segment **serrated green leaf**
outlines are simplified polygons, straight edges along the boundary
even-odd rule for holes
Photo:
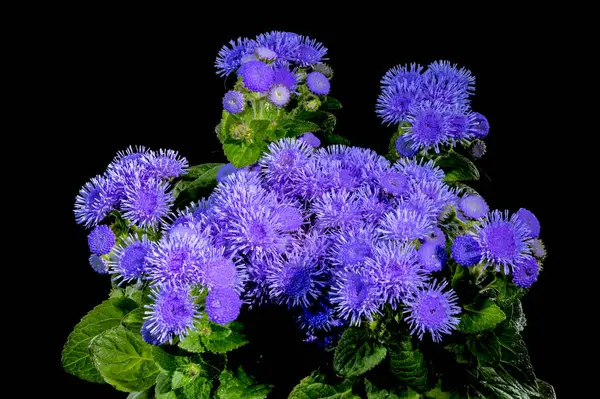
[[[204,193],[204,195],[208,194],[208,190],[216,185],[216,177],[219,170],[224,164],[218,163],[211,163],[209,164],[197,165],[191,168],[195,168],[192,173],[197,177],[192,181],[181,181],[176,184],[174,188],[173,193],[176,198],[175,205],[179,206],[185,203],[199,199]]]
[[[278,125],[286,131],[285,137],[296,137],[304,133],[309,132],[313,132],[317,131],[321,129],[318,124],[308,121],[296,119],[287,119],[279,121]]]
[[[253,379],[246,374],[241,368],[238,368],[237,376],[228,370],[224,370],[219,377],[220,384],[217,392],[219,399],[265,399],[273,387],[269,385],[259,384],[254,384]]]
[[[96,336],[104,331],[120,325],[125,316],[137,307],[137,304],[131,299],[124,297],[114,297],[103,302],[88,313],[75,327],[73,331],[69,336],[62,352],[62,367],[69,373],[90,382],[104,383],[104,381],[94,365],[90,354],[88,348],[90,341]]]
[[[367,379],[365,379],[365,386],[367,395],[367,399],[419,399],[420,395],[416,392],[409,388],[401,389],[403,388],[396,388],[389,390],[377,387],[373,384]]]
[[[194,378],[189,383],[183,386],[182,391],[186,399],[209,399],[212,386],[212,382],[204,377],[198,376]]]
[[[155,393],[156,399],[181,399],[184,395],[179,395],[174,391],[172,389],[171,376],[165,373],[160,373],[156,378],[156,382]]]
[[[453,393],[449,392],[445,392],[441,390],[440,384],[438,383],[436,387],[429,391],[424,393],[423,396],[424,399],[453,399]]]
[[[263,142],[255,142],[248,144],[244,142],[226,142],[222,145],[227,158],[233,165],[234,167],[239,168],[246,166],[255,162],[261,157],[263,153],[267,151],[267,144]]]
[[[506,316],[505,314],[493,301],[486,299],[481,306],[472,305],[466,305],[458,327],[459,332],[471,334],[477,333],[495,328],[499,323],[505,320]]]
[[[319,399],[326,398],[333,395],[337,393],[334,387],[330,385],[321,382],[317,382],[311,377],[306,377],[297,385],[293,389],[288,398],[289,399]]]
[[[145,312],[144,308],[139,307],[135,309],[129,313],[123,318],[122,323],[127,328],[136,333],[140,333],[142,325],[143,325],[144,321]]]
[[[539,397],[537,390],[532,387],[520,384],[514,377],[500,369],[495,369],[491,367],[479,367],[479,371],[481,375],[479,383],[490,391],[495,397],[503,399],[530,399]]]
[[[370,338],[368,330],[361,328],[356,328],[352,327],[345,330],[340,341],[336,347],[333,360],[334,367],[337,372],[347,377],[354,377],[359,376],[376,366],[385,358],[387,351],[385,347]]]
[[[212,170],[220,168],[224,163],[204,163],[206,164],[193,165],[187,169],[187,173],[181,176],[181,179],[187,181],[194,181],[198,179],[206,179],[208,175],[208,177],[214,176]]]
[[[134,333],[122,326],[117,326],[98,335],[90,342],[90,350],[94,364],[106,382],[112,385],[117,389],[125,392],[140,391],[152,387],[160,370],[154,361],[152,354],[152,346],[143,341],[141,335]]]
[[[542,399],[556,399],[556,394],[554,389],[553,386],[544,381],[537,379],[537,384],[539,388],[538,390],[539,392],[539,398]]]
[[[480,294],[482,297],[495,298],[501,307],[509,306],[519,300],[524,294],[526,291],[516,286],[513,282],[507,280],[506,276],[496,276],[493,281],[481,290]]]
[[[429,389],[428,378],[428,371],[425,364],[424,355],[419,350],[414,348],[410,336],[406,336],[401,339],[394,340],[389,346],[390,368],[392,372],[403,384],[407,385],[418,392],[423,392]]]
[[[500,341],[494,333],[490,333],[483,335],[478,335],[471,337],[467,337],[467,347],[473,356],[475,356],[480,362],[489,363],[495,363],[499,361],[501,357],[501,350]]]
[[[196,331],[190,331],[184,339],[179,341],[178,346],[183,349],[189,352],[196,353],[201,353],[205,352],[205,349],[201,342],[201,338],[200,334]]]
[[[435,158],[435,164],[440,167],[446,172],[445,181],[449,182],[456,181],[460,181],[479,180],[480,176],[477,167],[467,158],[460,154],[453,152]]]
[[[322,103],[321,108],[324,109],[332,110],[341,109],[343,108],[341,102],[339,101],[335,98],[331,96],[327,96],[323,102]]]
[[[258,119],[250,121],[250,127],[252,131],[253,135],[253,139],[256,141],[261,141],[266,139],[268,134],[267,131],[271,125],[271,120]]]
[[[211,322],[209,328],[210,334],[202,334],[200,335],[202,343],[207,350],[214,353],[224,353],[238,348],[248,343],[247,337],[242,332],[242,328],[241,323],[235,322],[230,323],[225,326],[221,326]]]
[[[140,392],[131,392],[127,397],[127,399],[150,399],[154,398],[153,390],[154,389],[150,388]]]
[[[464,364],[468,364],[470,363],[469,358],[469,353],[470,353],[466,347],[466,345],[460,344],[449,344],[443,348],[447,350],[455,355],[457,363]]]
[[[177,363],[176,357],[164,351],[161,347],[157,346],[152,346],[152,355],[154,360],[157,365],[162,371],[167,373],[175,371],[179,364]]]
[[[183,372],[179,370],[175,370],[173,374],[171,382],[172,385],[172,389],[177,389],[189,384],[196,377],[192,377]]]

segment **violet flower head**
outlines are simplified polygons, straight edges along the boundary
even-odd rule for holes
[[[89,259],[89,263],[93,270],[100,274],[104,274],[108,273],[108,266],[105,260],[100,256],[93,254],[92,254]]]
[[[161,342],[172,341],[173,337],[176,335],[183,339],[187,332],[194,328],[195,321],[199,318],[199,314],[194,303],[194,299],[187,289],[179,287],[162,286],[157,288],[152,292],[153,296],[153,304],[144,306],[148,309],[146,312],[147,328],[151,335],[155,337],[155,341]]]
[[[343,190],[331,191],[324,194],[320,197],[314,200],[311,206],[311,210],[314,214],[316,218],[315,227],[319,229],[331,229],[339,227],[346,227],[362,223],[362,213],[360,208],[357,203],[356,199],[349,191]]]
[[[234,90],[230,90],[225,94],[223,98],[222,103],[224,110],[232,114],[237,114],[243,111],[245,107],[245,102],[243,94]]]
[[[113,193],[113,188],[108,180],[101,176],[97,176],[87,183],[82,188],[76,198],[74,212],[77,223],[89,227],[93,226],[102,221],[111,211],[115,209],[116,199]]]
[[[152,152],[144,155],[141,160],[143,167],[146,168],[150,176],[160,179],[169,179],[178,177],[185,173],[189,165],[187,159],[184,157],[179,156],[177,151],[160,149],[156,152]]]
[[[328,258],[334,266],[341,267],[359,266],[369,257],[372,255],[375,241],[375,233],[372,226],[362,226],[358,225],[343,230],[333,236]]]
[[[113,280],[122,279],[122,282],[128,282],[133,280],[142,278],[147,268],[146,259],[152,248],[152,244],[144,235],[141,239],[133,235],[128,237],[120,244],[116,247],[109,260],[110,273],[114,275]]]
[[[524,208],[520,208],[517,213],[517,217],[525,224],[529,231],[529,236],[533,238],[539,237],[540,231],[540,224],[536,216],[530,211]]]
[[[459,203],[459,207],[465,216],[471,219],[479,219],[485,216],[489,212],[489,208],[487,204],[484,199],[480,196],[476,195],[467,195],[462,198]]]
[[[224,45],[219,52],[215,64],[217,72],[220,76],[226,76],[237,70],[240,66],[242,57],[250,53],[249,44],[249,40],[246,38],[238,38],[236,41],[231,40],[229,45]]]
[[[100,255],[104,255],[109,253],[112,249],[116,242],[116,238],[109,226],[105,225],[97,225],[90,233],[88,236],[88,245],[90,250],[93,254]]]
[[[274,71],[272,67],[267,65],[263,62],[257,60],[255,61],[250,61],[242,65],[238,71],[238,75],[240,75],[246,88],[252,91],[262,93],[267,92],[273,83],[274,77]]]
[[[415,147],[414,143],[408,135],[405,134],[398,137],[395,143],[396,150],[400,156],[410,158],[416,155],[418,151]]]
[[[125,197],[122,201],[121,208],[123,212],[123,216],[131,222],[141,227],[153,227],[163,222],[167,216],[174,201],[174,197],[166,182],[155,179],[151,179],[145,183],[138,181],[131,185],[126,187]]]
[[[299,66],[304,67],[317,64],[324,60],[326,60],[325,56],[327,52],[327,48],[323,46],[323,44],[315,40],[308,37],[302,37],[295,50],[293,57],[293,59]]]
[[[360,325],[364,317],[372,322],[374,316],[381,313],[379,309],[382,304],[380,293],[378,288],[370,276],[363,272],[349,269],[338,271],[335,275],[334,281],[330,293],[330,301],[334,305],[337,312],[342,319],[349,320],[351,325]]]
[[[269,89],[268,96],[269,101],[273,104],[278,107],[284,107],[289,101],[291,97],[291,93],[289,89],[285,85],[279,84],[275,84]]]
[[[398,208],[384,214],[380,221],[378,230],[384,239],[402,241],[410,241],[423,238],[428,234],[432,232],[434,226],[431,218],[417,213],[417,212],[405,209]]]
[[[460,265],[469,267],[478,264],[482,259],[482,249],[478,241],[473,237],[469,235],[463,235],[455,238],[451,251],[452,253],[452,258]]]
[[[436,242],[432,241],[427,241],[421,245],[418,251],[419,260],[424,270],[428,272],[434,272],[441,271],[444,266],[445,266],[448,256],[443,246]]]
[[[209,320],[221,325],[224,325],[233,321],[238,317],[243,303],[237,291],[232,288],[226,287],[218,287],[209,291],[206,298],[206,311],[209,317]]]
[[[314,148],[318,148],[321,144],[321,141],[311,132],[306,132],[304,133],[297,138],[302,141],[303,141],[310,146]]]
[[[518,286],[522,288],[527,288],[531,286],[537,280],[539,273],[540,268],[538,263],[535,258],[527,258],[515,266],[512,277],[514,283]]]
[[[319,72],[312,72],[307,75],[306,82],[308,87],[311,92],[318,95],[327,95],[330,90],[330,83],[328,78]]]

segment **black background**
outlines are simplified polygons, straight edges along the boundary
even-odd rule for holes
[[[564,270],[570,260],[564,238],[564,221],[555,214],[565,188],[558,191],[556,184],[565,143],[556,139],[555,119],[561,111],[555,81],[562,73],[552,66],[558,54],[553,26],[532,27],[527,20],[512,19],[507,29],[489,29],[473,20],[448,25],[408,26],[399,22],[376,28],[338,21],[340,25],[330,30],[316,29],[312,23],[290,23],[254,20],[245,24],[226,20],[217,29],[205,26],[206,17],[196,22],[121,20],[88,18],[53,25],[40,78],[43,86],[38,99],[48,107],[47,131],[41,145],[48,145],[48,157],[60,181],[53,186],[55,233],[46,237],[61,253],[54,257],[52,273],[60,275],[49,299],[60,312],[52,321],[52,342],[48,360],[63,397],[127,397],[108,386],[83,382],[60,370],[60,350],[70,331],[84,314],[107,297],[110,278],[95,274],[87,263],[86,231],[75,223],[72,211],[75,196],[86,181],[103,171],[116,152],[134,144],[177,150],[193,164],[225,161],[213,130],[220,117],[222,96],[232,83],[215,76],[214,61],[219,48],[231,39],[275,29],[288,30],[310,36],[326,44],[334,76],[331,93],[345,105],[338,115],[337,132],[351,139],[354,145],[369,147],[384,153],[393,128],[382,126],[374,111],[381,76],[393,65],[414,62],[425,64],[442,58],[470,69],[477,78],[473,109],[486,115],[492,128],[487,139],[488,153],[478,165],[486,172],[476,187],[493,208],[515,211],[522,206],[534,212],[542,223],[542,235],[549,253],[544,272],[522,303],[529,322],[524,334],[537,375],[555,386],[558,396],[568,390],[559,359],[565,355],[564,332],[558,314],[568,283]],[[295,348],[291,355],[279,356],[281,370],[300,368],[307,362],[303,349]],[[292,371],[276,374],[292,384],[303,376]],[[274,330],[267,319],[251,328]],[[278,334],[266,333],[274,349]],[[281,343],[290,338],[279,336]]]

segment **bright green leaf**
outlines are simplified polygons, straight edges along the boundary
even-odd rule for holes
[[[459,325],[458,324],[458,329],[460,332],[472,334],[495,328],[497,324],[505,320],[506,316],[505,313],[492,301],[487,298],[482,305],[477,307],[474,305],[466,305]]]
[[[137,308],[137,304],[131,299],[124,297],[116,297],[103,302],[88,313],[75,327],[73,331],[69,336],[62,352],[62,366],[68,372],[78,377],[91,382],[104,383],[104,381],[94,366],[88,348],[90,341],[96,336],[104,331],[120,325],[123,319],[133,310]]]
[[[159,371],[152,355],[152,345],[146,343],[139,334],[134,333],[122,326],[118,326],[104,332],[94,338],[90,344],[90,350],[95,366],[105,380],[119,390],[127,392],[140,391],[148,388],[154,384]]]
[[[237,168],[244,167],[257,161],[267,149],[267,144],[263,142],[255,142],[248,144],[244,142],[224,142],[223,147],[227,159]]]
[[[291,399],[322,399],[337,394],[336,390],[330,385],[321,382],[317,382],[311,377],[306,377],[297,385],[293,389],[288,398]]]
[[[202,343],[207,350],[216,353],[224,353],[238,348],[248,343],[247,337],[242,332],[242,325],[236,321],[223,326],[211,322],[210,325],[209,334],[200,334]]]
[[[168,373],[174,371],[178,367],[178,363],[176,357],[164,351],[161,347],[157,346],[152,346],[152,355],[155,362],[159,368],[163,371]]]
[[[419,399],[420,395],[416,392],[409,388],[403,389],[397,388],[390,390],[379,388],[374,385],[367,379],[365,379],[365,386],[367,395],[367,399]]]
[[[127,397],[127,399],[150,399],[154,398],[153,391],[152,387],[143,391],[139,392],[131,392]]]
[[[178,343],[179,347],[189,352],[196,353],[200,353],[205,352],[205,349],[201,342],[201,338],[200,334],[196,331],[190,331],[186,337]]]
[[[451,152],[435,158],[435,164],[440,167],[446,172],[445,181],[449,182],[452,181],[456,181],[479,180],[480,176],[477,167],[467,158],[455,152]]]
[[[270,385],[258,384],[254,384],[254,381],[240,368],[235,376],[230,370],[224,370],[219,377],[220,382],[218,390],[218,399],[262,399],[266,398],[272,388]]]
[[[333,362],[335,370],[346,377],[354,377],[359,376],[376,366],[385,358],[387,352],[385,347],[370,338],[368,330],[354,327],[345,330],[340,341],[335,350]]]
[[[145,309],[141,307],[135,309],[129,313],[124,317],[122,321],[123,325],[132,331],[136,333],[140,333],[142,325],[144,321]]]
[[[183,397],[182,395],[179,395],[174,391],[172,389],[171,377],[165,373],[159,373],[156,379],[156,383],[155,392],[156,399],[179,399]]]
[[[187,173],[181,176],[181,179],[187,181],[193,181],[199,179],[205,179],[213,175],[212,170],[220,168],[224,164],[220,163],[207,163],[191,166],[187,169]]]
[[[197,376],[192,379],[189,383],[183,386],[182,391],[186,399],[209,399],[212,386],[212,382],[207,379],[203,377]]]

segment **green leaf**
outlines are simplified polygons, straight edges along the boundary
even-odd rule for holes
[[[365,386],[367,395],[367,399],[405,399],[403,398],[412,399],[419,399],[420,395],[416,392],[409,388],[406,389],[396,388],[389,390],[379,388],[372,384],[369,380],[365,379]]]
[[[250,121],[250,128],[253,134],[253,139],[256,141],[261,141],[267,139],[267,131],[271,125],[271,121],[269,120],[259,119],[261,120],[254,120]]]
[[[148,388],[154,384],[159,371],[152,355],[152,346],[143,341],[141,335],[132,332],[122,326],[118,326],[104,332],[94,338],[90,344],[90,349],[93,358],[94,364],[106,382],[112,385],[119,390],[127,392],[140,391]]]
[[[554,389],[551,385],[544,381],[537,379],[537,384],[539,388],[539,395],[540,399],[556,399],[556,394]]]
[[[458,327],[459,332],[472,334],[495,328],[497,324],[505,320],[506,316],[505,314],[493,301],[486,299],[481,307],[473,305],[466,305]]]
[[[495,369],[491,367],[479,367],[479,371],[481,375],[479,383],[490,391],[495,397],[503,399],[529,399],[539,397],[537,390],[532,387],[520,384],[514,377],[500,369]]]
[[[91,382],[104,383],[104,381],[94,366],[92,359],[88,350],[89,343],[96,336],[104,331],[120,325],[125,316],[137,307],[137,304],[131,299],[124,297],[119,297],[106,300],[89,312],[75,327],[73,331],[69,336],[62,352],[62,365],[65,371],[78,377]]]
[[[186,181],[182,180],[175,185],[173,192],[176,198],[176,206],[199,199],[204,193],[204,195],[208,194],[208,190],[216,185],[216,176],[219,170],[224,165],[220,163],[208,163],[210,164],[197,165],[189,169],[196,168],[191,172],[194,176],[198,176],[192,181]]]
[[[140,392],[131,392],[127,397],[127,399],[150,399],[154,398],[153,390],[150,388]]]
[[[159,368],[163,371],[167,373],[175,371],[179,364],[176,357],[164,351],[161,347],[157,346],[152,346],[152,355],[155,362]]]
[[[333,360],[334,367],[337,372],[347,377],[354,377],[359,376],[376,366],[385,358],[387,352],[386,348],[370,338],[368,330],[359,328],[347,328],[344,332],[340,341],[336,347]]]
[[[255,385],[253,380],[239,367],[236,377],[230,370],[223,370],[219,378],[220,384],[217,392],[220,399],[265,399],[273,387],[269,385],[259,384]]]
[[[337,394],[336,390],[330,385],[320,382],[315,381],[312,377],[306,377],[297,385],[293,389],[288,398],[289,399],[322,399]]]
[[[469,364],[470,362],[469,358],[470,360],[469,352],[465,345],[461,344],[449,344],[443,348],[447,350],[455,355],[457,363],[464,364]]]
[[[286,131],[286,137],[295,137],[307,132],[314,132],[322,129],[315,123],[308,121],[296,119],[286,119],[279,122],[279,126]]]
[[[182,389],[183,394],[186,399],[210,399],[210,394],[212,387],[212,382],[207,379],[203,377],[197,376],[191,380],[189,384],[185,385]]]
[[[207,350],[214,353],[224,353],[238,348],[248,343],[247,337],[242,332],[242,327],[241,323],[233,321],[225,326],[221,326],[211,322],[208,329],[209,333],[200,335],[202,343]]]
[[[156,399],[178,399],[184,397],[181,395],[179,395],[174,391],[172,389],[171,377],[165,373],[159,373],[156,379],[156,383],[155,392]]]
[[[144,321],[145,309],[141,307],[135,309],[129,313],[124,317],[122,321],[123,325],[132,331],[139,334]]]
[[[217,170],[224,164],[220,163],[206,163],[192,166],[187,169],[187,173],[181,176],[181,179],[187,181],[194,181],[198,179],[206,179],[214,175],[212,171],[216,168]]]
[[[322,109],[327,109],[331,110],[342,109],[342,105],[338,100],[331,96],[327,96],[323,102],[321,106]]]
[[[429,391],[424,393],[423,397],[425,398],[423,399],[452,399],[453,397],[453,393],[447,392],[442,391],[439,382],[436,387]]]
[[[435,164],[443,169],[446,173],[445,181],[449,182],[454,181],[458,181],[479,180],[480,176],[477,167],[467,158],[460,154],[451,151],[450,153],[440,156],[435,159]]]
[[[200,334],[196,331],[190,331],[184,339],[179,341],[178,346],[183,349],[189,352],[196,353],[200,353],[205,352],[205,349],[201,342],[201,338]]]
[[[248,144],[244,142],[226,142],[222,145],[227,158],[233,165],[234,167],[239,168],[246,166],[255,162],[261,157],[263,153],[267,151],[267,144],[263,142],[255,142]]]
[[[506,276],[496,276],[494,280],[480,291],[480,296],[491,298],[495,298],[501,307],[509,306],[517,301],[524,295],[525,291],[517,286],[506,278]]]
[[[489,363],[495,363],[501,360],[501,350],[500,341],[494,333],[490,333],[484,335],[480,334],[473,336],[469,336],[467,339],[467,346],[469,350],[480,362]]]
[[[400,381],[419,392],[423,392],[429,389],[428,378],[428,372],[422,352],[414,348],[410,336],[406,336],[401,339],[399,339],[389,345],[390,367],[392,372]]]

